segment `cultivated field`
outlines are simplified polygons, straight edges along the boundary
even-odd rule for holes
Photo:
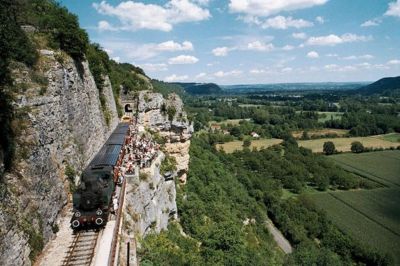
[[[299,146],[301,146],[310,149],[314,152],[323,152],[323,144],[328,141],[332,141],[335,144],[336,150],[343,152],[351,151],[351,143],[355,141],[359,141],[367,148],[382,148],[386,149],[391,147],[395,147],[399,146],[395,143],[382,139],[382,135],[377,136],[362,137],[340,138],[328,138],[309,140],[302,140],[298,141]]]
[[[227,119],[229,120],[224,120],[220,122],[215,121],[211,121],[210,120],[209,125],[220,125],[224,124],[229,125],[227,124],[235,125],[239,125],[240,121],[244,120],[249,121],[251,121],[251,119]]]
[[[321,129],[311,130],[307,131],[309,137],[315,136],[313,137],[320,136],[321,136],[329,134],[335,134],[338,136],[346,136],[344,135],[348,134],[349,130],[341,129],[337,129],[323,128],[325,129]],[[302,137],[303,133],[303,131],[293,131],[292,134],[293,137],[297,139]]]
[[[319,117],[317,121],[322,123],[326,121],[333,120],[340,120],[343,115],[343,113],[341,112],[318,112]]]
[[[375,220],[378,215],[385,214],[387,220],[391,221],[397,228],[400,227],[400,222],[398,219],[398,210],[393,210],[384,206],[375,206],[368,198],[370,194],[357,195],[358,192],[353,191],[349,192],[325,193],[313,194],[309,197],[313,198],[318,207],[326,211],[329,219],[341,229],[363,244],[376,249],[382,252],[391,254],[395,260],[395,265],[400,264],[400,236],[385,223],[388,221]],[[358,203],[353,206],[345,200],[343,201],[335,195],[349,193],[349,197],[358,197],[359,201],[365,201],[365,205],[369,204],[368,208],[373,210],[378,213],[364,213],[368,207],[361,208]],[[379,194],[385,194],[385,190],[392,195],[392,190],[384,189],[380,189]],[[389,200],[390,196],[386,196],[384,200]],[[372,194],[375,191],[368,191]],[[400,192],[398,190],[395,194]],[[352,196],[353,194],[357,196]]]
[[[252,140],[251,143],[250,149],[252,149],[255,147],[258,149],[267,148],[276,144],[278,144],[282,142],[282,140],[281,139],[277,139],[271,138],[273,139],[266,139]],[[217,144],[215,149],[219,150],[222,148],[227,153],[233,153],[234,151],[243,150],[243,141],[233,141],[222,144]]]
[[[378,137],[384,140],[396,143],[399,143],[400,146],[400,133],[389,133],[391,134],[381,135]]]
[[[386,151],[355,154],[350,153],[331,156],[328,157],[336,162],[346,170],[380,183],[386,187],[370,190],[344,191],[311,194],[310,196],[320,208],[326,211],[329,218],[344,231],[348,233],[360,242],[381,251],[390,253],[395,258],[395,265],[400,265],[400,168],[400,151]]]
[[[392,151],[371,152],[358,154],[340,154],[327,157],[333,160],[345,169],[349,171],[373,180],[385,185],[389,187],[396,187],[400,189],[400,151],[396,150]]]

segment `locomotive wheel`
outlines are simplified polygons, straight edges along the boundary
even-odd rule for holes
[[[103,219],[101,218],[97,218],[95,221],[96,225],[102,225],[103,223]]]
[[[80,224],[81,223],[77,220],[74,220],[72,223],[72,227],[74,228],[78,228]]]

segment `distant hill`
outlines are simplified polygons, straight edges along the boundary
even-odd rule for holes
[[[197,95],[220,94],[224,91],[217,84],[213,83],[173,83],[180,86],[187,92],[187,93]]]
[[[400,76],[396,77],[391,77],[383,78],[373,83],[366,86],[364,86],[356,90],[357,93],[368,95],[371,94],[385,94],[393,92],[395,90],[400,90]]]

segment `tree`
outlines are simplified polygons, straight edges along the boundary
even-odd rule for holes
[[[362,153],[364,151],[364,147],[362,143],[358,141],[354,141],[356,142],[352,142],[351,145],[351,151],[354,153]]]
[[[251,143],[252,142],[248,139],[245,139],[243,142],[243,147],[250,147]]]
[[[334,143],[331,141],[327,141],[329,142],[325,142],[323,146],[323,151],[326,155],[330,155],[334,154],[336,150],[335,147]]]

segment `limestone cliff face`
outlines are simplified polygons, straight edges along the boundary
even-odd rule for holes
[[[41,62],[45,67],[42,71],[49,84],[41,89],[28,69],[20,68],[14,72],[16,84],[24,84],[26,90],[17,94],[15,105],[17,110],[24,110],[24,115],[20,121],[20,133],[16,152],[21,156],[17,160],[15,170],[5,175],[4,182],[0,187],[0,265],[30,265],[32,260],[28,257],[31,251],[40,250],[41,246],[49,240],[56,228],[56,220],[59,213],[68,200],[69,183],[65,174],[65,166],[70,165],[78,174],[100,148],[118,122],[117,112],[110,83],[107,77],[103,91],[107,100],[106,105],[111,117],[108,126],[104,117],[99,98],[99,93],[86,61],[78,70],[72,59],[65,56],[60,64],[53,51],[42,51]]]
[[[193,132],[193,125],[188,120],[187,115],[183,108],[183,103],[179,96],[175,94],[170,94],[165,100],[161,94],[144,91],[139,94],[138,113],[138,123],[142,126],[158,133],[166,139],[165,151],[177,159],[177,174],[179,179],[182,183],[186,183],[186,178],[189,162],[189,156],[190,138]]]
[[[122,243],[128,242],[135,243],[135,239],[140,239],[150,232],[158,232],[167,229],[169,221],[177,218],[176,191],[176,178],[185,183],[189,162],[189,154],[190,138],[193,132],[193,126],[188,120],[181,100],[177,94],[171,94],[165,99],[161,94],[147,91],[142,91],[138,95],[136,104],[138,111],[138,123],[139,131],[149,131],[163,138],[166,142],[162,150],[149,168],[140,169],[140,175],[128,178],[128,182],[122,234]],[[177,169],[171,178],[165,178],[160,172],[160,168],[166,155],[175,157],[177,162]],[[120,264],[125,265],[126,247],[122,244],[120,252]],[[135,254],[131,254],[131,265],[136,265],[136,258]]]

